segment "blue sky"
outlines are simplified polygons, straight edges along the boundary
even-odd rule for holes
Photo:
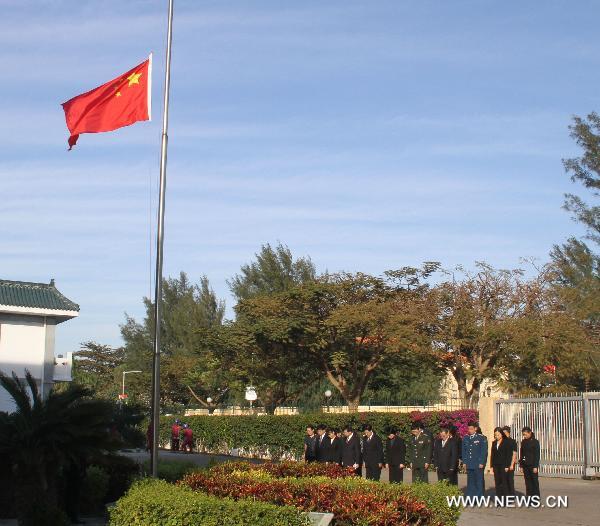
[[[517,267],[522,256],[545,260],[553,244],[582,231],[561,208],[563,192],[578,190],[564,173],[560,159],[578,154],[567,129],[571,116],[600,109],[600,3],[589,1],[302,1],[177,1],[175,12],[165,256],[165,274],[174,275],[183,269],[194,279],[205,273],[216,291],[232,307],[226,281],[266,242],[283,241],[298,255],[310,255],[320,270],[378,272],[435,259],[449,266],[484,260],[501,267]],[[150,293],[157,182],[166,1],[0,1],[0,237],[0,278],[48,282],[54,276],[61,291],[81,305],[81,317],[59,327],[57,351],[75,350],[87,338],[118,345],[124,314],[142,315],[141,297]],[[60,103],[114,77],[142,61],[149,51],[155,51],[154,120],[109,134],[83,135],[73,152],[66,152],[67,132]]]

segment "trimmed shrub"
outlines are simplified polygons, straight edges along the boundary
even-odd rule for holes
[[[225,473],[214,468],[207,471],[188,474],[179,484],[219,497],[250,498],[279,505],[294,506],[304,511],[332,512],[337,526],[350,526],[367,524],[371,526],[404,525],[455,525],[460,511],[455,508],[447,508],[446,495],[459,495],[458,488],[444,484],[438,486],[423,484],[416,488],[403,484],[383,484],[352,477],[333,479],[323,477],[301,478],[277,478],[266,472],[254,468],[248,471],[232,471]]]
[[[102,468],[109,476],[108,487],[105,497],[105,502],[114,502],[126,493],[134,479],[140,475],[140,467],[135,461],[127,457],[116,454],[109,454],[95,460],[95,464]]]
[[[312,463],[304,463],[292,461],[285,461],[277,463],[269,463],[254,464],[247,462],[227,462],[211,468],[209,472],[219,475],[225,475],[237,472],[242,472],[259,471],[270,475],[276,478],[283,478],[287,477],[296,478],[316,477],[318,476],[336,479],[355,476],[355,471],[351,468],[344,468],[336,464]]]
[[[300,459],[302,455],[305,430],[308,424],[322,423],[332,427],[342,428],[348,424],[358,427],[366,422],[372,424],[376,432],[382,436],[386,427],[391,425],[397,427],[404,438],[409,439],[411,422],[422,421],[430,432],[437,434],[441,425],[455,425],[461,434],[465,434],[468,421],[477,419],[478,413],[474,410],[417,412],[407,413],[382,413],[378,412],[349,414],[335,413],[327,413],[288,415],[234,416],[199,415],[186,417],[182,416],[161,417],[160,439],[163,446],[169,443],[173,421],[178,418],[188,423],[193,431],[197,447],[202,452],[218,454],[229,454],[232,449],[238,449],[241,456],[277,459]]]
[[[181,461],[173,460],[169,461],[163,460],[159,460],[158,465],[158,478],[170,482],[175,482],[183,478],[187,474],[195,470],[200,469],[199,466],[192,462],[186,461]],[[146,476],[150,476],[150,462],[146,460],[142,466],[142,475]]]
[[[134,484],[127,494],[118,501],[110,513],[110,526],[186,526],[199,523],[204,526],[307,526],[309,522],[308,518],[293,507],[277,506],[265,503],[246,500],[235,501],[230,499],[213,497],[162,481],[144,480]]]
[[[439,521],[440,524],[447,525],[457,524],[460,514],[460,509],[456,507],[450,507],[446,497],[461,494],[456,486],[448,484],[447,481],[442,481],[435,484],[420,483],[408,484],[403,484],[404,492],[425,503]]]
[[[81,500],[80,504],[82,513],[87,514],[93,514],[103,510],[106,495],[108,491],[110,477],[105,470],[98,466],[92,465],[87,468],[85,477],[83,481],[81,492]]]

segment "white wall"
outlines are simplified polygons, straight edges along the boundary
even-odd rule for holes
[[[27,368],[35,378],[41,379],[45,353],[46,339],[46,331],[43,317],[17,316],[0,316],[0,370],[9,375],[14,370],[20,378],[25,376],[24,372]]]
[[[19,378],[24,378],[26,369],[30,371],[34,378],[41,380],[43,372],[46,346],[46,329],[43,317],[16,315],[9,315],[1,314],[0,319],[0,370],[10,376],[14,370]],[[15,408],[10,398],[4,389],[0,388],[0,411],[10,411]],[[38,386],[42,383],[38,381]]]

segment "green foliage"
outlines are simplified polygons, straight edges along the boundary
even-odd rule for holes
[[[105,496],[105,502],[114,502],[126,493],[134,479],[140,475],[140,468],[137,462],[130,458],[119,454],[109,454],[96,459],[96,463],[108,474],[109,478],[107,493]]]
[[[212,453],[226,453],[235,448],[241,448],[246,456],[267,457],[278,460],[283,457],[301,459],[306,426],[322,423],[330,427],[342,428],[349,423],[356,428],[365,423],[372,424],[376,432],[383,436],[385,428],[392,426],[397,427],[404,438],[408,439],[410,435],[410,426],[413,421],[422,420],[431,432],[437,433],[442,419],[444,425],[455,424],[461,429],[466,412],[456,411],[451,412],[441,411],[440,412],[386,413],[326,413],[293,415],[229,416],[206,415],[183,417],[178,417],[188,423],[194,432],[194,437],[201,451]],[[175,417],[161,417],[160,440],[164,445],[170,441],[170,429]],[[471,420],[474,412],[469,411]]]
[[[28,501],[28,505],[19,516],[18,522],[19,526],[69,526],[71,523],[66,514],[56,506],[50,505],[46,502],[40,502],[40,499],[32,498]]]
[[[110,515],[110,526],[187,526],[193,524],[201,524],[205,526],[308,526],[309,520],[294,508],[246,500],[235,501],[208,496],[183,487],[175,486],[162,481],[144,480],[135,484],[125,496],[119,500]]]
[[[274,248],[268,243],[261,247],[261,251],[255,255],[257,261],[242,266],[241,273],[235,276],[228,284],[232,293],[238,301],[247,299],[262,295],[267,295],[285,291],[299,285],[314,281],[316,277],[316,269],[309,257],[302,257],[295,260],[289,248],[280,243]]]
[[[98,397],[112,400],[116,400],[120,389],[120,369],[124,360],[124,349],[101,344],[91,341],[81,343],[81,349],[74,354],[73,367],[73,381],[89,389]]]
[[[100,467],[92,465],[87,468],[81,491],[81,511],[85,514],[93,514],[97,513],[103,509],[106,496],[108,492],[110,478],[108,473]]]
[[[587,115],[587,120],[574,116],[573,123],[570,127],[572,137],[583,150],[583,155],[580,157],[563,160],[566,172],[570,174],[572,181],[581,183],[584,187],[592,192],[592,196],[597,198],[600,194],[600,115],[594,112]],[[582,198],[573,194],[566,194],[564,208],[573,213],[574,217],[586,227],[588,232],[588,238],[600,244],[600,206],[586,203]]]
[[[109,432],[112,416],[112,406],[107,402],[88,398],[90,391],[74,384],[59,392],[53,390],[44,401],[38,390],[35,380],[28,371],[24,384],[14,375],[10,378],[0,372],[0,384],[15,401],[17,411],[8,415],[0,413],[0,457],[9,459],[11,471],[19,474],[14,480],[16,510],[20,521],[25,521],[31,512],[33,494],[39,502],[35,505],[47,510],[52,517],[57,504],[57,484],[60,471],[73,464],[79,465],[91,457],[101,457],[106,451],[116,448],[119,444],[112,440]]]
[[[189,403],[191,394],[186,386],[212,378],[210,371],[217,371],[219,367],[206,343],[205,330],[221,326],[225,310],[224,302],[218,300],[206,277],[202,277],[198,284],[192,283],[183,271],[178,278],[169,278],[164,280],[161,331],[162,356],[161,361],[161,384],[162,402],[166,405]],[[122,337],[125,343],[125,365],[127,369],[142,370],[142,374],[130,375],[127,380],[130,398],[139,401],[145,405],[149,405],[152,359],[152,346],[154,330],[153,314],[154,304],[150,299],[144,298],[146,316],[141,324],[129,316],[121,327]],[[204,376],[197,372],[204,371]]]
[[[449,484],[445,481],[434,484],[419,483],[409,484],[403,484],[406,493],[425,503],[438,519],[440,524],[447,525],[457,524],[460,514],[460,509],[456,507],[452,507],[448,505],[447,496],[459,496],[461,493],[457,486]]]
[[[158,478],[172,483],[182,479],[183,476],[198,469],[198,465],[192,462],[181,460],[159,460],[158,465]],[[150,476],[150,461],[145,461],[142,466],[142,476]]]

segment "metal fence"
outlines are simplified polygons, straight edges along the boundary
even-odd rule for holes
[[[517,397],[497,400],[495,410],[495,420],[497,426],[510,425],[516,437],[524,425],[531,427],[540,443],[541,452],[540,475],[566,477],[594,476],[600,472],[600,393],[581,393],[583,394],[553,395],[531,398],[521,398]]]

